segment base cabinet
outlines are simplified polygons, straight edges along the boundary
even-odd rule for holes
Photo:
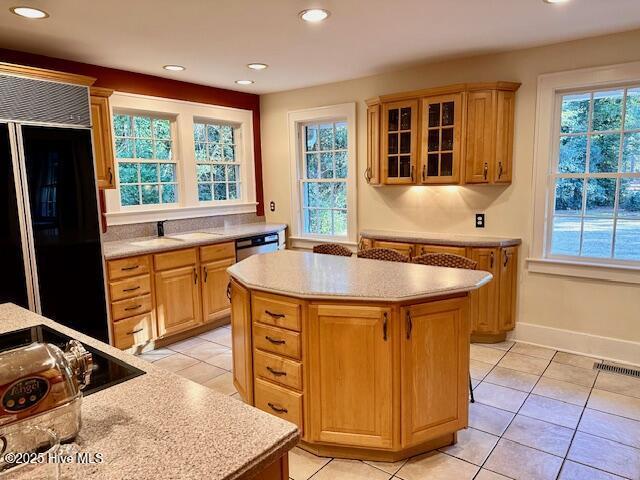
[[[159,336],[167,335],[180,332],[196,326],[201,323],[200,300],[200,294],[198,286],[198,274],[195,266],[188,266],[156,273],[155,277],[156,293],[156,306]]]
[[[200,273],[202,280],[202,300],[203,322],[213,322],[225,316],[229,313],[230,302],[227,296],[227,288],[230,279],[226,269],[235,263],[235,258],[226,259],[202,264]]]
[[[251,306],[249,290],[232,280],[230,285],[231,303],[231,318],[232,348],[233,382],[242,399],[246,402],[252,404],[253,402],[253,369],[251,333]]]

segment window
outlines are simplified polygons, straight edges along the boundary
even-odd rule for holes
[[[196,173],[198,189],[198,198],[200,202],[212,201],[237,200],[241,198],[240,181],[240,163],[237,158],[236,151],[236,135],[235,128],[231,125],[211,123],[202,123],[194,122],[193,127],[196,165]]]
[[[304,163],[302,170],[303,174],[300,181],[302,199],[303,233],[314,235],[347,236],[347,210],[348,142],[347,125],[345,121],[322,123],[312,123],[301,126],[304,139],[302,159]]]
[[[117,168],[119,180],[120,198],[120,204],[124,207],[144,205],[172,204],[177,202],[178,190],[176,168],[176,161],[173,154],[172,123],[169,119],[142,115],[134,115],[123,113],[115,113],[114,118],[114,126],[116,149]]]
[[[640,84],[611,88],[604,88],[560,93],[556,95],[557,109],[553,161],[550,177],[549,216],[547,257],[576,257],[594,259],[605,259],[616,262],[640,262]]]

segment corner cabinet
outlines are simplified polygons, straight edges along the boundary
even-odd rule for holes
[[[495,82],[478,84],[460,84],[374,98],[367,101],[367,166],[365,172],[365,180],[372,185],[499,184],[509,184],[512,179],[512,158],[514,126],[515,93],[521,84],[510,82]]]
[[[91,87],[90,92],[92,131],[94,152],[97,183],[99,189],[108,189],[115,188],[114,149],[112,130],[111,111],[109,101],[109,97],[113,94],[113,90],[103,88]]]

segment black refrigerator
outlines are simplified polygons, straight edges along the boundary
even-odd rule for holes
[[[0,303],[12,302],[102,341],[109,341],[99,217],[93,158],[88,89],[84,87],[0,76],[0,198],[2,204],[0,212]]]

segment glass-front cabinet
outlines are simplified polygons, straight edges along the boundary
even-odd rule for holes
[[[462,93],[424,98],[422,100],[421,156],[420,161],[420,182],[426,184],[447,184],[458,183],[460,179],[460,154],[462,115]]]
[[[382,140],[381,153],[383,160],[382,170],[383,174],[383,183],[392,184],[410,184],[415,182],[415,172],[417,153],[417,134],[418,100],[411,100],[384,104],[382,110]]]

